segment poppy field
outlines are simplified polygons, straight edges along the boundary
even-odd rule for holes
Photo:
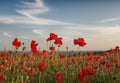
[[[63,39],[56,34],[54,33],[50,33],[49,37],[45,40],[48,44],[48,49],[44,50],[38,50],[38,43],[34,40],[32,40],[30,46],[31,51],[30,52],[26,52],[26,47],[24,47],[24,43],[17,38],[14,39],[11,43],[13,46],[15,50],[3,51],[0,54],[0,83],[120,83],[120,55],[119,46],[114,46],[116,47],[111,49],[111,50],[100,53],[96,53],[96,54],[88,52],[84,53],[85,54],[80,53],[76,53],[74,54],[68,51],[68,48],[66,48],[66,52],[65,53],[61,53],[59,50],[59,49],[63,44]],[[73,42],[75,46],[82,47],[86,46],[87,44],[84,39],[85,38],[79,38],[73,39]],[[22,52],[19,52],[19,48],[22,47]]]

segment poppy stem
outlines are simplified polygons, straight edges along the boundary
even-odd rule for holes
[[[77,53],[79,56],[80,50],[79,52],[80,46],[78,46]]]

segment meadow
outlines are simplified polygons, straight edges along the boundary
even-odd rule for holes
[[[99,54],[99,53],[94,54],[89,52],[83,53],[85,54],[79,53],[74,54],[68,51],[68,47],[66,47],[66,52],[64,53],[60,53],[59,50],[63,43],[62,42],[62,38],[60,37],[58,37],[58,35],[54,33],[50,33],[50,37],[45,41],[50,44],[47,45],[49,45],[47,50],[38,50],[37,45],[38,47],[38,43],[34,40],[32,40],[30,45],[31,49],[31,52],[27,52],[25,51],[26,47],[24,47],[24,43],[23,43],[17,38],[15,38],[12,42],[12,44],[15,49],[16,50],[2,51],[0,54],[0,83],[120,83],[120,55],[119,46],[116,46],[109,51],[106,51]],[[83,47],[87,44],[84,39],[84,38],[77,38],[73,40],[74,45],[78,46],[79,47]],[[21,53],[20,54],[19,49],[22,45],[23,48]]]

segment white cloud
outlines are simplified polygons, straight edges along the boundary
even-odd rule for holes
[[[34,22],[27,18],[28,17],[18,16],[0,16],[0,23],[11,24],[34,24]]]
[[[35,14],[39,14],[44,13],[50,10],[49,9],[46,5],[45,7],[45,5],[43,1],[44,0],[35,0],[35,2],[22,2],[22,5],[16,5],[20,8],[23,8],[19,10],[23,12],[28,12],[26,13],[32,15]]]
[[[117,18],[110,18],[101,20],[96,23],[103,23],[116,21],[120,20],[120,17],[115,17]]]
[[[6,15],[0,16],[1,20],[0,18],[0,23],[11,24],[28,24],[43,25],[58,25],[69,26],[67,25],[71,26],[69,25],[74,26],[85,26],[83,25],[70,23],[58,21],[57,20],[49,19],[35,16],[38,14],[39,14],[39,15],[47,12],[50,11],[50,10],[51,9],[46,6],[45,5],[43,1],[44,0],[35,0],[35,2],[22,2],[22,4],[18,5],[17,6],[16,12],[20,14],[21,15],[11,16],[10,15],[8,16]]]
[[[34,28],[33,33],[35,33],[42,36],[44,35],[43,32],[43,30],[35,29]]]
[[[7,32],[3,32],[4,35],[11,38],[14,37]]]
[[[26,36],[20,35],[19,37],[23,39],[32,39]]]
[[[94,34],[99,35],[97,34],[104,35],[114,35],[120,33],[120,26],[83,26],[85,27],[81,26],[83,27],[65,27],[66,31],[69,31],[65,33],[68,34],[69,32],[69,34],[73,32],[74,32],[76,36],[77,33],[80,33],[80,35],[88,34],[91,35],[89,34]]]

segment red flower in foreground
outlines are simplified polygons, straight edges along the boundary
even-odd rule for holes
[[[63,77],[63,73],[61,72],[57,72],[56,79],[57,83],[62,83]]]
[[[72,57],[72,62],[75,63],[77,62],[77,57]]]
[[[117,46],[116,45],[115,50],[119,50],[119,46]]]
[[[62,38],[60,37],[58,38],[56,38],[54,44],[62,45]]]
[[[55,40],[57,37],[58,36],[54,33],[50,33],[50,37],[46,40],[48,41]]]
[[[7,58],[7,54],[3,51],[1,54],[1,57],[5,58],[6,56]]]
[[[110,55],[109,52],[105,52],[104,51],[103,56],[105,56],[105,57]]]
[[[36,72],[35,68],[29,67],[23,67],[24,72],[32,73],[36,73]]]
[[[90,75],[90,76],[94,76],[95,73],[94,73],[93,69],[89,66],[88,66],[84,69],[82,68],[80,72],[80,74],[79,72],[77,77],[80,82],[86,82],[86,80],[87,82],[86,77]]]
[[[115,54],[115,49],[111,49],[111,53],[114,54]]]
[[[20,47],[21,46],[21,42],[17,40],[19,39],[15,38],[12,43],[12,45],[16,47]]]
[[[47,53],[46,49],[45,51],[44,49],[42,52],[42,55],[46,55]]]
[[[120,68],[120,63],[117,63],[116,66],[116,68]]]
[[[51,51],[54,51],[55,49],[54,45],[53,47],[52,45],[50,48]]]
[[[37,48],[38,44],[38,42],[37,44],[35,40],[32,40],[31,43],[31,50],[34,54],[38,54],[39,52]]]
[[[74,39],[74,45],[78,45],[83,47],[84,46],[86,45],[86,41],[85,43],[84,38],[77,38],[79,39]]]
[[[78,73],[77,77],[80,82],[84,82],[86,79],[86,70],[82,68],[80,73]]]
[[[93,70],[90,66],[87,66],[86,69],[87,74],[92,76],[96,75],[95,74]]]
[[[39,65],[38,67],[40,71],[44,71],[45,63],[45,61],[42,61]]]
[[[5,81],[7,78],[7,76],[6,75],[0,75],[0,82],[4,83],[1,81]]]

